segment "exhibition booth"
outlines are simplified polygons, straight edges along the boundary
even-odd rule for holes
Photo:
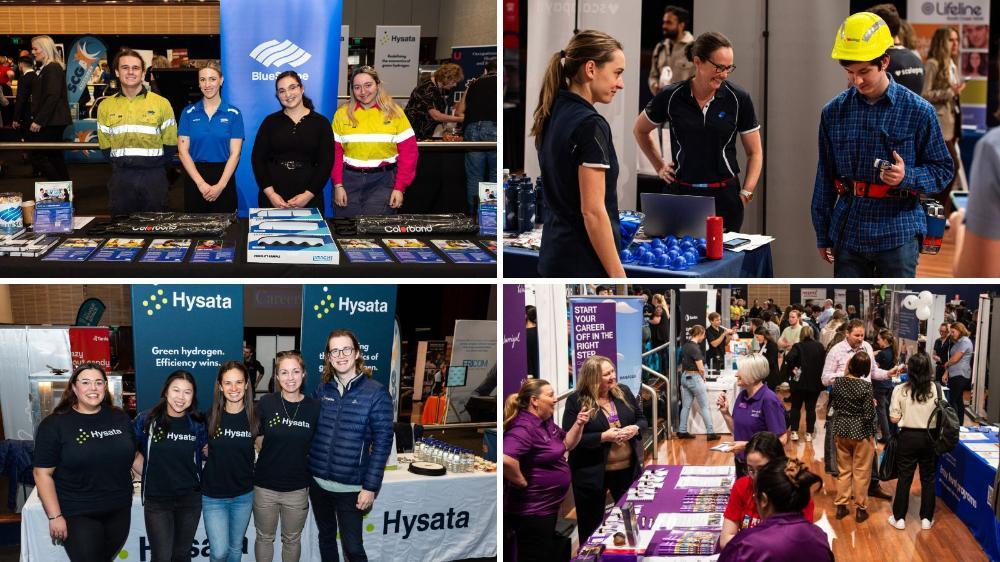
[[[306,363],[304,394],[311,395],[321,380],[326,335],[336,328],[354,331],[369,375],[387,388],[392,399],[395,445],[388,459],[382,488],[364,520],[364,545],[370,559],[446,560],[496,557],[496,382],[495,288],[490,286],[358,285],[167,285],[115,286],[7,286],[1,293],[0,316],[9,315],[14,323],[0,327],[0,409],[4,423],[0,448],[8,460],[0,465],[11,486],[9,505],[21,514],[21,560],[66,560],[65,550],[51,541],[47,517],[33,485],[30,462],[20,468],[12,460],[26,454],[30,461],[36,429],[66,391],[69,374],[80,363],[95,362],[106,368],[114,402],[133,417],[156,403],[165,376],[178,369],[190,370],[198,384],[198,405],[203,409],[210,407],[219,366],[229,359],[260,368],[252,390],[257,399],[277,389],[275,357],[280,350],[299,349]],[[119,557],[124,560],[148,560],[150,550],[137,483],[128,538]],[[311,511],[302,535],[302,560],[320,560],[315,520]],[[192,544],[192,557],[207,556],[208,544],[202,521]],[[243,546],[245,559],[253,559],[255,530],[251,519]],[[429,421],[423,412],[433,404],[443,409]],[[79,306],[75,323],[69,315]],[[484,419],[482,409],[494,412]]]
[[[575,392],[578,368],[591,354],[610,358],[616,369],[618,383],[628,387],[640,400],[649,428],[640,433],[644,457],[641,475],[604,515],[594,535],[575,541],[572,496],[568,495],[559,510],[559,532],[572,542],[576,560],[636,560],[648,557],[699,556],[714,560],[719,554],[723,517],[735,476],[731,455],[723,454],[732,438],[715,404],[724,394],[732,411],[742,387],[737,382],[737,361],[754,348],[751,308],[765,311],[772,302],[779,311],[790,305],[802,305],[815,319],[826,302],[864,322],[869,342],[883,327],[895,334],[898,365],[921,350],[933,356],[942,323],[959,321],[967,326],[972,341],[971,382],[958,446],[939,457],[935,476],[938,510],[946,509],[958,516],[957,520],[935,515],[935,531],[968,535],[966,548],[981,548],[990,559],[998,558],[1000,523],[994,514],[1000,421],[1000,401],[990,399],[987,389],[996,385],[998,353],[993,352],[1000,330],[1000,287],[992,285],[633,285],[572,285],[530,284],[504,286],[504,396],[516,393],[526,379],[541,378],[553,385],[557,402],[553,419],[561,426],[566,399]],[[705,381],[715,433],[722,433],[721,441],[706,442],[702,435],[707,433],[697,401],[692,401],[686,427],[695,440],[677,440],[681,404],[680,349],[693,325],[710,326],[709,314],[719,313],[721,327],[734,329],[720,361],[705,361]],[[828,392],[823,390],[817,404],[817,433],[807,442],[797,438],[784,448],[808,463],[812,472],[827,475],[823,463],[835,453],[825,441]],[[843,537],[850,531],[821,510],[816,494],[816,524],[825,531],[837,559],[858,548]],[[650,335],[652,317],[663,317],[669,325],[663,344]],[[894,532],[881,515],[872,530],[874,542],[882,543]],[[653,294],[664,296],[667,310],[655,312]],[[917,543],[900,548],[900,552],[924,552]],[[894,387],[907,381],[905,373],[891,378]],[[513,536],[509,527],[505,533],[505,548],[511,548]],[[787,396],[787,383],[774,388],[779,397]],[[836,478],[827,476],[823,481],[833,489]],[[896,485],[893,478],[883,488],[890,491]]]
[[[303,2],[263,19],[258,14],[274,12],[267,1],[224,0],[204,5],[136,7],[136,16],[150,21],[141,29],[113,27],[104,35],[92,35],[86,18],[117,21],[113,6],[24,6],[25,21],[61,18],[72,8],[76,23],[49,32],[66,59],[66,87],[74,123],[66,128],[62,143],[20,143],[19,133],[0,121],[0,148],[5,175],[0,181],[0,258],[12,277],[201,277],[369,277],[494,277],[496,269],[496,172],[472,165],[496,153],[496,142],[465,133],[455,114],[465,111],[465,92],[496,63],[495,2],[434,0],[419,9],[398,9],[391,17],[382,8],[350,0]],[[307,188],[321,200],[268,211],[282,224],[255,224],[261,188],[252,155],[263,120],[283,107],[275,97],[275,78],[282,72],[295,70],[314,109],[328,120],[349,100],[351,71],[370,66],[400,108],[447,62],[459,66],[463,78],[452,86],[436,88],[428,115],[442,114],[432,131],[414,132],[416,171],[395,214],[343,216],[347,209],[336,205],[331,181]],[[187,172],[175,155],[166,170],[169,188],[166,212],[111,217],[107,188],[110,167],[97,142],[97,107],[117,91],[115,69],[107,69],[116,53],[125,46],[137,50],[149,70],[147,87],[167,98],[177,119],[188,105],[201,99],[197,72],[208,64],[219,64],[226,83],[220,95],[240,113],[245,133],[235,174],[235,213],[222,215],[188,212]],[[37,170],[29,174],[19,151],[63,149],[70,165],[69,181],[36,182]],[[0,44],[0,53],[18,52],[37,32],[15,26]],[[183,11],[203,21],[187,30],[173,28],[168,20]],[[272,157],[264,163],[316,167],[323,163],[280,160]],[[343,161],[359,170],[379,161],[351,157]],[[382,159],[385,170],[396,170],[398,154]],[[385,141],[368,139],[362,142],[404,142],[403,134]],[[178,37],[196,34],[190,45]],[[152,263],[171,263],[174,267],[148,266]]]
[[[616,160],[617,211],[622,224],[619,257],[628,277],[702,277],[707,278],[832,277],[833,267],[818,255],[812,205],[818,165],[817,134],[822,108],[845,89],[846,73],[831,56],[831,43],[844,19],[877,3],[857,0],[816,5],[788,0],[757,0],[735,4],[726,0],[643,1],[607,4],[515,0],[504,4],[504,65],[506,75],[503,167],[511,172],[503,187],[506,210],[503,239],[506,276],[521,278],[539,277],[537,260],[551,197],[566,205],[566,194],[551,187],[554,179],[543,175],[531,128],[550,57],[566,50],[576,31],[599,30],[619,41],[625,58],[621,87],[607,100],[591,103],[607,124]],[[964,87],[960,95],[960,134],[955,153],[960,164],[954,185],[942,186],[951,193],[912,201],[933,242],[918,257],[916,277],[951,277],[960,249],[963,216],[950,214],[964,211],[969,193],[968,177],[975,144],[996,121],[995,79],[983,71],[990,44],[996,43],[989,1],[964,2],[962,10],[931,9],[921,0],[900,0],[892,3],[915,31],[913,51],[926,61],[931,37],[941,26],[950,26],[962,36],[955,57]],[[759,128],[716,139],[717,128],[732,131],[732,105],[712,98],[703,108],[707,120],[703,140],[686,123],[665,121],[650,133],[649,148],[637,141],[638,128],[652,121],[638,119],[658,93],[693,74],[693,66],[677,53],[704,32],[721,32],[733,45],[733,67],[723,79],[747,93]],[[686,259],[643,256],[672,237],[714,238],[707,218],[724,214],[729,207],[718,194],[732,178],[753,196],[744,199],[742,226],[724,234],[722,255],[701,251]],[[723,160],[721,177],[681,178],[669,187],[646,155],[650,149],[667,163],[680,166],[686,156],[688,175]],[[763,162],[759,180],[745,183],[752,168],[743,136],[759,131]],[[706,199],[707,209],[676,200],[659,205],[667,196]],[[788,80],[787,68],[812,68],[807,80]],[[587,236],[569,208],[560,225],[571,224],[582,239]],[[637,215],[644,224],[638,234],[624,225]],[[688,127],[686,145],[677,141],[678,128]],[[681,8],[679,13],[665,12],[667,7]],[[673,32],[691,36],[670,39]],[[573,193],[575,184],[559,187]],[[724,154],[708,153],[706,145]]]

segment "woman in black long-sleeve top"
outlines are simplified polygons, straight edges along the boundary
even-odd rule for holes
[[[567,398],[562,424],[564,429],[572,427],[580,411],[591,410],[590,421],[583,427],[583,435],[578,446],[571,451],[569,457],[578,524],[578,531],[581,544],[595,531],[603,517],[606,491],[610,491],[616,503],[641,472],[643,456],[641,441],[641,430],[649,426],[635,397],[627,387],[618,384],[614,366],[608,358],[594,355],[585,361],[579,372],[577,391]]]
[[[69,107],[65,73],[65,65],[50,36],[36,36],[31,40],[32,54],[40,66],[32,88],[31,101],[31,114],[33,118],[29,128],[29,140],[33,142],[61,142],[66,126],[72,123]],[[34,150],[32,155],[35,165],[47,179],[53,181],[68,180],[69,176],[62,150]]]
[[[826,357],[826,351],[822,343],[816,340],[814,332],[810,326],[803,326],[800,335],[800,341],[793,346],[784,359],[791,369],[799,369],[799,374],[790,381],[791,399],[792,408],[789,414],[789,427],[792,432],[790,438],[794,441],[798,440],[798,432],[801,415],[801,409],[804,403],[806,410],[806,428],[805,441],[811,441],[815,430],[816,410],[817,399],[824,388],[821,379]]]
[[[293,71],[284,71],[277,77],[275,88],[282,110],[268,115],[260,125],[254,143],[252,154],[253,171],[260,191],[258,204],[262,207],[287,208],[313,207],[325,212],[324,187],[329,180],[334,158],[333,135],[329,119],[315,111],[311,100],[307,98],[299,75]]]

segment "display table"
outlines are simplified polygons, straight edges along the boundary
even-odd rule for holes
[[[726,370],[720,375],[716,381],[705,381],[708,392],[708,404],[711,415],[715,433],[722,434],[729,433],[724,418],[716,405],[719,396],[725,394],[731,412],[740,389],[737,382],[736,371]],[[703,421],[697,401],[693,401],[688,420],[688,433],[695,434],[707,434],[708,432]]]
[[[963,428],[960,442],[952,451],[941,456],[938,463],[935,492],[968,528],[990,560],[1000,560],[1000,527],[989,504],[989,499],[996,473],[996,460],[992,464],[974,449],[993,450],[992,457],[996,459],[999,449],[996,431],[980,432],[978,428]]]
[[[631,264],[623,266],[628,277],[663,278],[769,278],[774,276],[771,248],[769,244],[753,250],[738,252],[725,251],[722,260],[706,260],[686,270],[675,271]],[[503,277],[528,278],[540,277],[538,270],[538,251],[505,245],[503,249],[504,263]]]
[[[242,278],[281,277],[366,277],[396,278],[413,277],[496,277],[496,264],[453,264],[442,256],[444,263],[415,263],[411,264],[391,263],[350,263],[342,251],[338,265],[247,263],[248,218],[240,218],[228,230],[223,240],[235,245],[236,255],[233,263],[142,263],[138,261],[113,263],[88,261],[78,262],[43,261],[39,258],[0,256],[0,265],[6,277],[46,277],[59,278],[106,277],[219,277]],[[378,236],[369,234],[356,236],[352,238],[417,238],[426,242],[432,239],[494,240],[473,235],[459,235],[449,234],[425,236],[410,235]],[[90,229],[95,227],[96,219],[82,229],[60,237],[87,237]],[[160,236],[120,235],[115,236],[151,239],[168,237],[202,239],[210,236]]]
[[[644,469],[644,474],[659,471],[666,471],[662,487],[657,489],[651,500],[638,500],[631,502],[639,508],[637,519],[639,531],[637,552],[621,552],[609,547],[600,559],[604,561],[625,562],[634,562],[640,558],[647,560],[660,560],[651,556],[677,556],[662,552],[660,544],[664,539],[679,538],[684,534],[701,533],[706,547],[711,552],[702,552],[703,557],[719,553],[718,537],[721,533],[724,511],[730,489],[735,479],[733,466],[710,466],[648,465]],[[580,548],[590,545],[611,545],[616,525],[614,510],[604,520],[599,528]],[[708,512],[682,512],[686,496],[692,496],[699,493],[703,494],[716,494],[719,498],[714,509]],[[698,479],[702,482],[715,481],[722,486],[714,488],[677,488],[682,475],[687,480]],[[615,506],[621,508],[628,500],[626,494]]]
[[[496,530],[497,487],[498,475],[494,473],[460,473],[437,477],[417,476],[405,470],[405,465],[401,464],[400,469],[386,472],[382,488],[370,513],[365,516],[363,539],[369,560],[450,560],[468,558],[493,557],[497,555]],[[48,533],[48,522],[37,495],[37,491],[33,491],[22,511],[21,538],[21,561],[47,562],[68,560],[63,547],[53,545]],[[144,524],[143,508],[137,493],[133,500],[131,526],[120,560],[149,560],[150,552]],[[301,539],[303,561],[319,561],[318,533],[311,509]],[[198,553],[194,559],[208,559],[209,549],[202,519],[195,537]],[[254,525],[252,517],[246,535],[243,560],[253,560]],[[280,537],[275,538],[275,559],[280,559]]]

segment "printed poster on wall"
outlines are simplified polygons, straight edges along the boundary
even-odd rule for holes
[[[396,285],[304,285],[302,296],[301,344],[303,356],[307,366],[306,393],[311,394],[321,381],[328,334],[335,329],[349,329],[358,337],[365,368],[370,369],[375,380],[388,387],[390,383],[390,362],[394,333]]]
[[[448,399],[452,406],[449,410],[448,422],[465,422],[472,421],[464,406],[475,389],[483,383],[490,371],[497,363],[497,347],[496,332],[497,322],[493,320],[456,320],[449,366],[463,366],[467,368],[465,385],[448,387]],[[447,372],[444,379],[448,380]]]
[[[137,406],[141,411],[152,407],[158,399],[162,384],[168,375],[179,368],[188,371],[194,375],[198,388],[197,396],[199,408],[206,410],[210,408],[218,370],[223,363],[230,360],[242,361],[243,321],[243,287],[239,285],[196,285],[132,285],[131,292]]]
[[[503,354],[504,360],[503,385],[502,392],[504,397],[517,392],[527,375],[528,368],[525,317],[525,285],[503,285],[504,312],[503,317]]]
[[[908,0],[907,18],[917,35],[917,49],[922,59],[926,61],[934,32],[942,26],[947,26],[959,32],[960,42],[957,60],[957,69],[966,86],[960,95],[963,129],[986,132],[989,61],[989,42],[990,0],[963,0],[959,2],[947,0]]]
[[[569,299],[570,331],[570,340],[574,373],[578,372],[583,363],[589,355],[599,354],[610,358],[615,364],[618,382],[626,386],[637,396],[641,385],[642,349],[642,309],[643,303],[641,297],[616,297],[604,299],[584,298],[573,298]],[[578,342],[587,342],[584,347],[591,349],[581,349],[577,347]],[[595,309],[588,306],[594,304],[602,305]],[[592,342],[599,342],[596,346]]]

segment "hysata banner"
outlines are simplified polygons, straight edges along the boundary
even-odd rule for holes
[[[239,285],[133,285],[131,291],[137,406],[141,411],[152,407],[158,399],[163,382],[171,372],[181,369],[191,372],[197,382],[198,408],[206,411],[211,405],[218,370],[222,363],[231,360],[242,361],[243,319],[243,287]]]

